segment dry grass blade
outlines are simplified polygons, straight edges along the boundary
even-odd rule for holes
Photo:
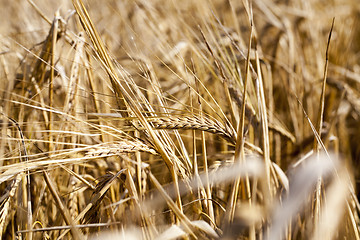
[[[321,132],[323,124],[323,117],[325,101],[325,95],[326,81],[328,69],[329,53],[329,49],[330,45],[331,37],[333,30],[335,19],[336,18],[333,18],[332,25],[329,34],[326,51],[326,58],[324,70],[324,75],[322,84],[322,88],[320,102],[319,112],[317,120],[317,126],[316,130],[318,134],[320,139],[321,139]],[[317,183],[317,187],[315,193],[314,214],[314,218],[315,228],[317,228],[317,225],[319,221],[320,216],[321,196],[322,180],[323,179],[319,178]],[[313,149],[315,154],[319,155],[318,141],[316,137],[314,140],[314,147]]]
[[[306,165],[295,174],[290,181],[290,190],[283,203],[274,209],[271,222],[272,224],[266,239],[279,239],[283,238],[289,220],[293,221],[299,212],[303,210],[306,203],[308,204],[308,197],[313,191],[319,177],[328,177],[333,178],[336,183],[336,185],[339,178],[334,172],[340,166],[338,161],[333,158],[329,160],[327,155],[322,155],[316,162],[317,157],[313,157],[307,161]],[[341,218],[341,216],[336,214],[337,218]],[[346,198],[342,198],[342,202],[346,200]],[[345,182],[341,182],[342,185]],[[330,196],[334,198],[334,195]]]
[[[323,124],[323,117],[325,102],[325,93],[327,74],[328,70],[329,54],[329,50],[331,38],[335,21],[335,18],[333,18],[332,25],[329,33],[326,51],[326,57],[325,61],[324,74],[322,84],[322,88],[320,100],[320,104],[318,114],[316,128],[317,132],[321,138],[321,132]],[[314,152],[318,152],[318,142],[316,138],[314,141]]]

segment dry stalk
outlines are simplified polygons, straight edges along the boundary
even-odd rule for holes
[[[79,230],[74,226],[74,222],[71,217],[69,211],[65,206],[59,196],[58,191],[55,186],[53,182],[50,178],[48,173],[45,170],[44,173],[44,178],[51,193],[59,210],[63,217],[66,224],[71,226],[70,230],[73,238],[79,240],[83,238],[83,237]]]
[[[320,104],[317,119],[316,130],[319,136],[319,138],[318,138],[314,138],[314,142],[313,149],[314,153],[319,157],[319,141],[318,139],[321,141],[321,132],[323,124],[323,118],[325,102],[325,96],[326,82],[328,69],[329,55],[329,51],[330,43],[334,25],[335,19],[336,18],[333,18],[332,25],[329,34],[327,44],[325,59],[324,74],[322,84],[322,89],[320,99]],[[316,187],[315,195],[314,210],[313,214],[314,218],[314,227],[317,231],[318,226],[320,223],[319,221],[321,217],[320,212],[320,210],[322,202],[321,189],[322,189],[323,181],[321,177],[319,177]]]

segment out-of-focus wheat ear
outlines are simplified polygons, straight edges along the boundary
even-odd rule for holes
[[[307,211],[307,209],[311,206],[313,201],[311,197],[316,186],[317,181],[320,175],[328,180],[326,182],[337,185],[339,182],[339,177],[338,173],[342,171],[346,172],[346,169],[342,166],[338,160],[325,154],[323,154],[318,158],[314,156],[303,164],[304,165],[294,171],[290,180],[289,192],[284,196],[281,202],[278,202],[270,215],[270,225],[265,235],[265,239],[282,239],[287,230],[289,222],[295,223],[295,218],[300,214]],[[310,229],[314,230],[312,216],[308,216],[308,220],[302,223],[304,227],[309,228],[303,236],[305,237],[311,231]],[[345,204],[347,196],[346,195],[340,200],[341,204]],[[348,181],[348,177],[344,177],[342,183],[341,182],[342,187],[347,188],[342,184]],[[334,204],[340,203],[336,200]],[[330,217],[328,221],[333,221]],[[341,191],[349,191],[344,189]]]
[[[54,31],[55,33],[54,26],[55,28],[54,23],[56,22],[52,22],[52,24],[48,34],[43,44],[43,46],[41,52],[39,56],[36,56],[37,59],[30,78],[33,76],[41,87],[44,81],[46,71],[45,70],[49,61],[51,56],[52,40],[52,35]]]
[[[142,228],[144,239],[153,239],[155,234],[157,233],[157,231],[155,227],[149,217],[149,213],[142,208],[141,204],[142,204],[134,182],[129,170],[127,169],[125,175],[126,173],[126,182],[127,188],[129,191],[130,196],[131,196],[135,203],[136,207],[140,213],[141,218],[142,226],[146,226]]]
[[[43,174],[48,187],[54,199],[58,209],[62,215],[67,225],[71,226],[70,230],[73,238],[79,240],[84,238],[78,228],[75,227],[75,221],[73,221],[70,215],[69,211],[65,206],[60,198],[60,197],[54,183],[53,182],[46,171],[44,171]]]
[[[180,221],[180,222],[184,227],[186,232],[196,239],[195,229],[191,222],[188,218],[171,198],[166,192],[162,186],[151,172],[150,171],[149,176],[149,177],[151,181],[155,186],[158,190],[161,195],[165,200],[167,203],[169,207],[174,213]]]
[[[320,210],[319,217],[319,221],[315,226],[314,233],[312,237],[313,240],[330,239],[334,239],[338,230],[338,227],[343,219],[345,214],[349,207],[348,201],[349,197],[349,181],[348,183],[349,177],[345,170],[346,169],[340,169],[340,171],[337,171],[337,175],[331,184],[326,190],[326,204],[323,204]]]
[[[354,188],[352,187],[349,192],[350,192],[351,197],[349,201],[348,199],[347,206],[347,211],[349,220],[347,221],[350,221],[350,228],[352,231],[354,238],[354,239],[359,240],[360,238],[360,230],[358,226],[359,217],[358,216],[358,212],[360,208],[360,204],[357,196],[356,196]]]
[[[12,205],[12,201],[14,197],[15,193],[24,174],[22,173],[21,173],[16,175],[15,179],[12,180],[3,193],[1,198],[0,221],[0,240],[2,239],[2,235],[4,230],[9,222],[8,215]]]

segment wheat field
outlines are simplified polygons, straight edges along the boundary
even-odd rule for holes
[[[360,239],[358,194],[360,174],[359,162],[360,156],[360,7],[357,0],[197,0],[135,0],[131,1],[111,0],[98,1],[92,0],[1,0],[0,16],[0,126],[0,239],[248,239],[252,240],[305,239]]]

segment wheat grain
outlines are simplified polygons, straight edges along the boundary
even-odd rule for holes
[[[109,143],[105,143],[97,145],[92,146],[91,148],[86,150],[86,156],[95,156],[104,157],[112,155],[120,154],[125,153],[146,152],[156,155],[157,153],[154,149],[146,145],[142,142],[139,140],[123,140],[125,141],[120,141]]]
[[[218,135],[222,137],[231,143],[235,143],[236,140],[235,133],[230,130],[230,128],[226,127],[219,122],[215,120],[216,121],[203,117],[202,118],[195,116],[190,117],[187,116],[183,117],[175,117],[159,118],[150,120],[156,129],[180,129],[189,130],[189,129],[205,131],[211,133]]]

